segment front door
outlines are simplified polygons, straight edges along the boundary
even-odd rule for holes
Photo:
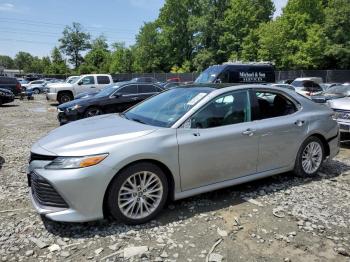
[[[96,84],[94,76],[85,76],[77,83],[75,87],[75,91],[76,95],[81,93],[85,92],[89,93],[98,91],[97,87],[96,89]]]
[[[179,147],[179,160],[182,190],[187,190],[252,174],[256,172],[257,159],[258,155],[258,138],[255,133],[254,123],[250,121],[251,113],[248,95],[248,91],[235,91],[215,98],[196,113],[189,120],[184,123],[184,128],[177,129],[177,136]]]

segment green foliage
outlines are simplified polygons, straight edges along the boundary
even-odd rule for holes
[[[0,55],[0,68],[1,66],[7,69],[10,69],[14,68],[15,64],[14,61],[11,57],[3,55]]]
[[[112,45],[110,50],[105,37],[101,36],[95,39],[90,44],[90,35],[84,32],[80,24],[76,23],[65,28],[60,43],[60,49],[54,48],[51,55],[51,59],[45,58],[40,59],[24,52],[19,52],[12,62],[10,57],[0,56],[0,63],[9,67],[14,66],[26,72],[46,72],[64,74],[70,71],[61,55],[60,50],[68,57],[68,61],[75,66],[74,73],[122,73],[139,72],[143,73],[154,72],[184,72],[201,71],[213,64],[220,64],[229,60],[258,61],[273,61],[278,69],[350,69],[350,0],[289,0],[281,15],[273,19],[275,8],[272,0],[165,0],[164,6],[160,10],[158,18],[152,22],[145,23],[140,29],[134,46],[127,47],[122,43],[116,43]],[[89,50],[83,59],[81,52]]]
[[[69,58],[69,62],[73,64],[77,69],[84,60],[80,52],[87,50],[91,47],[90,40],[90,34],[83,31],[82,26],[78,23],[73,22],[72,26],[66,26],[63,32],[63,36],[59,40],[61,44],[60,48]]]
[[[103,36],[101,36],[92,41],[91,50],[86,54],[84,60],[85,60],[82,66],[80,66],[80,72],[84,71],[84,73],[89,70],[91,71],[89,72],[100,73],[104,73],[108,72],[110,55],[106,38]]]

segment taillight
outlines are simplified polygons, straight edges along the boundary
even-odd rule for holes
[[[21,85],[22,84],[18,83],[16,85],[16,90],[20,92],[21,90]]]
[[[306,92],[307,97],[308,96],[311,96],[312,93],[308,92]]]

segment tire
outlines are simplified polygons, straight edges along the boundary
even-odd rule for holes
[[[158,166],[148,162],[141,162],[129,166],[116,175],[108,189],[107,194],[107,201],[106,205],[111,216],[115,219],[131,225],[141,224],[151,220],[162,210],[166,201],[168,193],[168,185],[166,176],[162,170]],[[149,186],[144,188],[138,186],[140,182],[140,175],[150,182]],[[152,198],[148,196],[147,192],[151,192],[158,196]],[[135,191],[131,189],[130,182],[136,185]],[[145,200],[150,205],[143,204]],[[129,204],[125,204],[129,201],[133,201]],[[147,211],[144,206],[148,207]],[[157,190],[156,193],[152,191]]]
[[[35,88],[34,90],[33,88],[33,93],[36,94],[40,94],[40,89]]]
[[[96,107],[92,107],[88,108],[85,112],[84,115],[85,118],[90,117],[97,116],[103,114],[103,112],[100,108]]]
[[[74,99],[73,95],[67,92],[63,92],[65,93],[59,93],[57,99],[60,105],[61,104],[74,100],[72,99]]]
[[[298,152],[297,157],[295,164],[294,171],[295,175],[301,177],[311,177],[317,174],[320,168],[325,157],[325,153],[324,146],[321,140],[317,137],[311,136],[304,141],[300,148]],[[308,152],[313,152],[312,157],[311,156]],[[315,150],[314,152],[312,148]]]

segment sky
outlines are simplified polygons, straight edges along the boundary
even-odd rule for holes
[[[98,1],[94,0],[0,0],[0,55],[8,55],[12,57],[19,51],[24,51],[40,57],[49,55],[53,47],[58,45],[58,40],[61,36],[65,25],[71,25],[73,21],[81,23],[85,30],[89,32],[93,38],[102,34],[106,36],[109,44],[116,42],[124,42],[127,46],[135,43],[135,36],[138,32],[140,27],[146,22],[152,21],[156,19],[160,9],[164,3],[164,0],[102,0]],[[279,15],[288,0],[274,0],[276,8],[276,12],[275,16]]]

